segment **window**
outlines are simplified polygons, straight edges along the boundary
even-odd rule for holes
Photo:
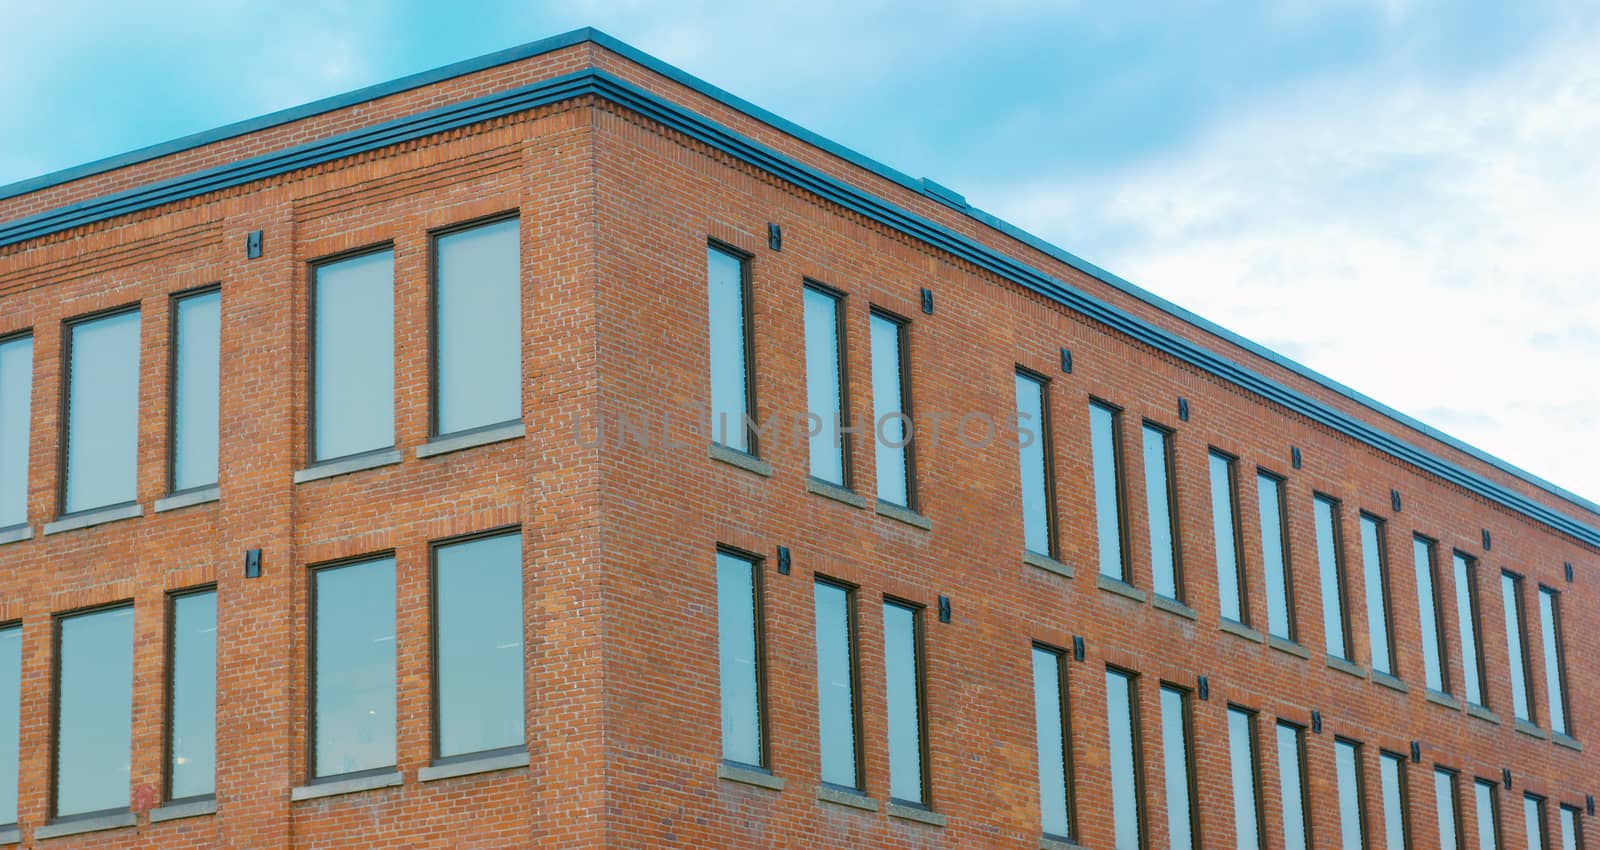
[[[1481,647],[1479,641],[1478,616],[1479,612],[1476,561],[1456,551],[1453,556],[1453,568],[1460,640],[1462,649],[1464,697],[1470,702],[1479,705],[1487,705],[1482,685],[1483,675]]]
[[[1363,513],[1360,518],[1369,643],[1372,667],[1375,672],[1393,675],[1395,670],[1389,633],[1386,548],[1383,521]]]
[[[1163,755],[1169,846],[1173,850],[1189,850],[1197,845],[1197,826],[1194,810],[1195,769],[1190,743],[1190,712],[1188,691],[1164,684],[1160,691]]]
[[[392,250],[383,249],[317,265],[312,268],[313,313],[312,320],[312,432],[311,457],[314,463],[389,448],[394,445],[394,271]]]
[[[1497,785],[1490,780],[1476,779],[1474,785],[1475,816],[1479,850],[1499,850],[1499,835]]]
[[[1015,380],[1025,548],[1029,551],[1053,557],[1057,554],[1053,492],[1052,457],[1050,442],[1051,431],[1048,408],[1047,381],[1021,369],[1016,372]]]
[[[1523,623],[1522,578],[1504,571],[1501,576],[1501,581],[1514,712],[1515,719],[1533,723],[1530,698],[1531,682],[1527,668],[1527,647]]]
[[[1069,841],[1075,837],[1067,731],[1063,660],[1060,652],[1035,645],[1032,652],[1042,833],[1052,838]]]
[[[1305,731],[1303,727],[1280,721],[1276,727],[1280,798],[1283,816],[1282,823],[1285,850],[1307,850],[1311,845],[1310,819],[1308,817],[1307,784],[1305,769]]]
[[[312,780],[391,768],[396,764],[395,561],[391,556],[366,561],[322,567],[313,571],[312,598],[313,625]]]
[[[1583,850],[1583,839],[1581,823],[1581,815],[1578,809],[1564,805],[1559,808],[1559,813],[1562,835],[1562,850]]]
[[[1125,582],[1129,580],[1123,542],[1125,537],[1121,506],[1122,498],[1119,425],[1120,411],[1102,403],[1090,402],[1091,443],[1100,569],[1101,574]]]
[[[1551,731],[1570,736],[1569,719],[1565,695],[1565,667],[1561,625],[1559,593],[1551,589],[1540,586],[1539,593],[1541,636],[1544,655],[1544,667],[1546,683],[1547,706]]]
[[[1338,807],[1341,831],[1341,847],[1345,850],[1365,850],[1365,812],[1360,747],[1356,743],[1341,739],[1335,739],[1335,760],[1338,797]]]
[[[1344,607],[1344,589],[1342,547],[1339,518],[1339,504],[1329,497],[1318,495],[1314,499],[1314,509],[1322,604],[1327,652],[1330,656],[1348,659],[1349,655],[1349,630]]]
[[[916,509],[914,462],[912,450],[913,432],[908,368],[909,354],[907,322],[874,309],[870,318],[870,335],[873,401],[874,405],[874,437],[878,500],[911,509]]]
[[[1261,829],[1262,821],[1259,804],[1255,733],[1255,712],[1230,706],[1228,710],[1229,743],[1236,846],[1242,850],[1258,850],[1262,845]]]
[[[716,556],[721,697],[722,755],[725,761],[756,767],[766,767],[764,667],[761,630],[762,622],[757,562],[747,556],[719,550]]]
[[[18,822],[18,792],[20,745],[20,697],[22,684],[21,657],[22,628],[19,622],[0,627],[0,826],[14,824]]]
[[[848,469],[847,434],[843,429],[848,427],[843,324],[843,295],[815,284],[807,284],[803,291],[807,400],[807,412],[815,420],[809,441],[811,478],[844,487],[849,487]]]
[[[27,522],[28,470],[30,442],[33,340],[31,336],[23,335],[0,340],[0,529],[23,525]]]
[[[1419,621],[1422,639],[1421,647],[1423,656],[1426,688],[1445,694],[1450,691],[1444,647],[1442,609],[1438,595],[1433,541],[1419,535],[1413,535],[1413,550],[1419,607]]]
[[[713,443],[756,455],[754,427],[755,411],[749,272],[745,256],[712,244],[708,249],[709,354],[711,394],[710,424]]]
[[[433,434],[449,434],[515,421],[521,418],[522,331],[520,233],[520,220],[511,218],[443,232],[434,238],[434,361]]]
[[[890,798],[896,801],[921,806],[928,805],[926,765],[926,716],[923,690],[921,612],[919,608],[887,599],[883,604],[889,764],[890,772]]]
[[[127,809],[130,802],[134,613],[131,604],[58,617],[55,624],[57,645],[54,732],[54,782],[51,815],[52,819]]]
[[[1221,617],[1241,623],[1249,623],[1249,616],[1246,600],[1243,559],[1239,544],[1238,492],[1234,459],[1213,449],[1209,454],[1210,488]]]
[[[814,585],[814,593],[819,711],[819,737],[822,782],[859,791],[863,787],[860,752],[860,725],[856,685],[858,670],[855,636],[855,598],[850,588],[819,578]]]
[[[1527,793],[1524,797],[1524,811],[1526,842],[1527,850],[1544,850],[1547,843],[1545,816],[1545,799]]]
[[[67,328],[69,375],[67,380],[64,513],[76,513],[135,501],[137,458],[140,312],[134,309],[69,324]]]
[[[1136,678],[1134,674],[1107,667],[1106,679],[1108,736],[1114,831],[1114,846],[1116,850],[1138,850],[1143,847],[1143,790],[1141,755],[1139,751],[1139,726]]]
[[[168,663],[168,704],[170,710],[166,757],[166,800],[180,800],[213,796],[215,789],[217,628],[216,590],[207,589],[175,595],[169,598],[170,636]]]
[[[172,364],[170,490],[181,492],[217,484],[220,431],[220,290],[214,289],[174,298],[174,344]]]
[[[1293,590],[1287,545],[1288,538],[1284,512],[1282,479],[1260,470],[1257,476],[1259,516],[1262,535],[1262,547],[1267,603],[1269,634],[1290,641],[1296,640],[1296,627],[1293,603]]]
[[[1409,850],[1408,789],[1406,783],[1405,762],[1403,756],[1385,752],[1380,754],[1379,764],[1386,850]]]
[[[1179,529],[1175,506],[1172,442],[1170,432],[1151,423],[1145,423],[1142,429],[1143,441],[1143,459],[1154,593],[1179,601],[1184,598],[1182,578]]]
[[[434,758],[442,759],[523,746],[524,742],[523,564],[520,532],[509,532],[446,543],[433,548],[435,717]]]
[[[1439,829],[1439,847],[1443,850],[1463,850],[1460,838],[1460,815],[1458,805],[1457,775],[1452,771],[1437,767],[1434,771],[1434,784],[1436,807],[1436,816]]]

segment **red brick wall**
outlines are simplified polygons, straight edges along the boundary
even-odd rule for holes
[[[1210,678],[1211,700],[1193,703],[1201,824],[1207,846],[1232,842],[1225,711],[1229,701],[1260,710],[1264,810],[1278,811],[1273,718],[1325,720],[1307,747],[1317,843],[1337,834],[1332,736],[1366,742],[1369,831],[1378,828],[1377,749],[1424,748],[1410,778],[1413,841],[1433,841],[1432,764],[1493,778],[1510,767],[1516,788],[1501,797],[1505,847],[1519,847],[1523,790],[1577,805],[1600,784],[1592,759],[1513,731],[1497,573],[1503,567],[1562,590],[1572,729],[1587,743],[1595,678],[1594,551],[1160,356],[1037,297],[605,105],[550,108],[0,252],[0,334],[33,327],[36,369],[30,520],[54,519],[62,319],[137,301],[143,309],[139,502],[148,510],[165,491],[168,295],[207,282],[224,286],[221,502],[0,547],[0,620],[25,624],[21,820],[31,830],[47,817],[51,613],[126,598],[136,603],[134,789],[160,788],[164,591],[211,581],[219,583],[218,815],[52,841],[62,847],[1034,847],[1039,839],[1028,645],[1086,639],[1087,660],[1067,664],[1078,814],[1087,846],[1110,846],[1102,670],[1108,662],[1140,672],[1151,846],[1164,846],[1156,682]],[[648,412],[658,420],[707,402],[703,250],[710,236],[751,251],[757,394],[762,414],[802,413],[801,279],[811,277],[847,292],[850,398],[859,422],[871,411],[866,311],[874,304],[909,318],[915,409],[1010,417],[1016,365],[1050,376],[1061,556],[1078,574],[1066,579],[1023,564],[1017,456],[1010,445],[922,447],[918,485],[929,532],[875,514],[871,443],[856,440],[853,460],[864,511],[805,491],[806,448],[780,435],[762,443],[770,479],[709,458],[703,439],[677,432],[686,445],[579,444],[572,428]],[[525,533],[530,769],[421,784],[415,772],[428,761],[427,543],[433,539],[518,522]],[[527,439],[418,461],[411,451],[427,438],[427,231],[510,208],[522,216]],[[399,788],[291,804],[288,791],[306,777],[306,567],[326,560],[393,549],[398,575]],[[880,599],[885,594],[929,604],[949,595],[954,622],[926,621],[932,805],[950,820],[943,830],[819,802],[811,580],[816,573],[858,583],[867,791],[882,802],[887,788]],[[305,462],[306,262],[329,253],[384,241],[396,246],[396,466],[300,485],[289,483]],[[592,46],[582,46],[0,204],[3,219],[595,63],[1044,269],[1399,434],[1407,430],[1228,346],[921,197],[814,150]],[[1192,621],[1097,588],[1086,413],[1090,395],[1122,405],[1132,583],[1150,588],[1138,431],[1141,416],[1174,428],[1179,518]],[[770,555],[782,544],[795,553],[792,576],[764,565],[772,767],[787,785],[780,793],[720,780],[713,549],[719,542]],[[1219,630],[1206,461],[1208,444],[1240,456],[1242,548],[1255,623],[1266,619],[1252,470],[1259,465],[1285,475],[1297,611],[1309,661]],[[1362,508],[1388,519],[1392,625],[1404,695],[1323,664],[1311,491],[1343,498],[1354,658],[1367,662],[1357,516]],[[1482,559],[1480,627],[1495,725],[1424,701],[1409,536],[1412,529],[1441,540],[1440,588],[1453,682],[1461,677],[1448,549],[1458,547]],[[1578,516],[1580,509],[1472,462],[1470,468]],[[264,578],[242,579],[242,550],[264,549]],[[1542,719],[1543,660],[1534,643],[1531,693]],[[265,257],[244,259],[244,233],[265,230]],[[783,251],[766,248],[766,223],[784,226]],[[936,314],[919,312],[920,288],[935,290]],[[1074,374],[1059,372],[1058,348],[1074,350]],[[1191,421],[1177,421],[1177,397],[1190,400]],[[1479,528],[1494,531],[1494,550],[1482,552]],[[1303,449],[1304,469],[1290,468],[1290,445]],[[1404,511],[1390,511],[1389,489],[1403,493]]]

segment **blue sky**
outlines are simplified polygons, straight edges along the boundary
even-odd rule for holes
[[[630,3],[217,2],[201,17],[186,4],[155,0],[143,4],[66,2],[13,8],[0,48],[0,185],[589,24],[906,173],[938,179],[986,209],[1357,389],[1590,498],[1600,499],[1600,283],[1600,265],[1589,248],[1600,222],[1600,8],[1591,2],[1513,4],[1416,0],[1136,3],[994,1],[978,4],[840,2]]]

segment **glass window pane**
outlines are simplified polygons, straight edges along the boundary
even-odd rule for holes
[[[511,533],[440,546],[435,550],[436,662],[438,713],[437,754],[441,758],[517,746],[524,743],[523,571],[520,533]]]
[[[1476,573],[1475,565],[1468,559],[1458,553],[1453,555],[1454,576],[1460,640],[1463,658],[1463,696],[1470,702],[1480,705],[1486,705],[1481,686],[1481,655],[1477,632],[1477,617],[1476,596],[1474,582]]]
[[[393,557],[314,571],[314,643],[315,651],[313,776],[318,778],[393,766],[396,762],[395,574]]]
[[[1478,850],[1498,850],[1498,820],[1494,784],[1481,780],[1475,780],[1474,787],[1476,830],[1478,835]]]
[[[1551,730],[1568,735],[1564,690],[1564,662],[1559,635],[1559,602],[1557,594],[1549,589],[1541,588],[1539,592],[1541,637],[1544,655],[1547,702]]]
[[[0,629],[0,825],[13,824],[18,821],[18,790],[20,739],[21,646],[22,630],[20,624]]]
[[[394,280],[392,251],[384,250],[318,266],[315,271],[314,362],[314,459],[319,461],[388,448],[394,445]]]
[[[1044,406],[1044,386],[1039,380],[1019,372],[1015,377],[1015,389],[1019,434],[1019,457],[1021,477],[1025,546],[1029,551],[1050,556],[1055,554],[1052,542],[1051,515],[1048,484],[1049,477],[1046,438],[1048,423]]]
[[[1165,784],[1169,845],[1172,850],[1188,850],[1194,846],[1193,805],[1190,792],[1193,770],[1188,733],[1188,718],[1187,695],[1179,690],[1163,686],[1160,692],[1162,729],[1163,765]]]
[[[886,696],[890,782],[890,798],[919,805],[925,802],[924,768],[922,756],[923,713],[919,664],[920,650],[917,618],[918,612],[903,605],[886,601],[884,605]]]
[[[70,326],[70,367],[67,432],[65,513],[74,513],[135,500],[138,418],[140,312],[130,311]]]
[[[220,365],[220,290],[183,297],[176,302],[176,332],[173,389],[173,433],[171,490],[179,491],[216,484],[218,480]]]
[[[1285,850],[1306,850],[1309,846],[1303,777],[1303,730],[1292,725],[1280,723],[1277,727],[1277,743],[1280,799],[1283,813],[1282,822]]]
[[[1354,744],[1336,740],[1336,774],[1339,799],[1339,811],[1341,831],[1341,847],[1345,850],[1364,850],[1364,831],[1360,779],[1360,763],[1358,749]]]
[[[1163,430],[1147,425],[1143,429],[1143,461],[1145,476],[1146,501],[1152,562],[1153,588],[1155,593],[1173,599],[1179,599],[1178,564],[1174,517],[1170,502],[1169,477],[1169,435]]]
[[[1338,531],[1338,509],[1336,504],[1327,498],[1319,496],[1314,499],[1316,535],[1327,654],[1341,658],[1348,658],[1342,591],[1342,569]]]
[[[874,313],[870,321],[872,388],[874,400],[874,436],[877,494],[879,500],[911,508],[910,469],[908,459],[908,444],[912,434],[905,397],[902,328],[899,322]]]
[[[1061,656],[1054,652],[1035,647],[1032,654],[1033,661],[1036,732],[1041,809],[1041,827],[1044,834],[1064,839],[1074,837],[1070,821],[1067,776],[1066,747],[1064,723],[1065,709],[1062,703]]]
[[[811,477],[844,487],[844,452],[840,428],[845,423],[842,419],[842,390],[839,328],[841,300],[834,295],[809,286],[804,289],[803,300],[808,414],[814,418],[812,430],[817,432],[809,438]]]
[[[130,801],[134,615],[132,607],[126,606],[60,618],[58,625],[59,678],[58,685],[55,818],[109,810],[126,810]]]
[[[1407,816],[1405,810],[1404,764],[1401,758],[1383,753],[1380,757],[1380,775],[1386,850],[1407,850]]]
[[[814,585],[815,625],[819,706],[819,725],[822,781],[851,789],[860,787],[857,753],[857,722],[855,706],[855,650],[853,636],[853,615],[850,589],[818,580]]]
[[[1533,797],[1524,796],[1524,812],[1526,843],[1527,850],[1544,850],[1543,801]]]
[[[1236,845],[1240,850],[1257,850],[1260,846],[1260,823],[1256,790],[1256,771],[1253,717],[1250,712],[1229,708],[1228,717],[1231,775]]]
[[[31,413],[33,339],[29,335],[0,342],[0,529],[26,523]]]
[[[718,573],[717,589],[718,595],[719,658],[721,681],[722,754],[725,760],[764,767],[764,760],[759,645],[754,563],[746,559],[726,552],[718,552],[716,558]]]
[[[1141,846],[1142,816],[1142,801],[1138,778],[1137,727],[1135,681],[1131,675],[1108,668],[1106,677],[1107,715],[1115,850],[1138,850]]]
[[[1210,488],[1221,617],[1242,623],[1247,621],[1243,600],[1239,551],[1237,534],[1238,524],[1233,463],[1230,459],[1213,452],[1209,454]]]
[[[1280,481],[1268,475],[1260,474],[1257,479],[1258,491],[1259,521],[1262,533],[1262,547],[1267,604],[1269,634],[1293,641],[1292,606],[1285,543],[1285,534]]]
[[[1525,639],[1521,621],[1521,580],[1509,574],[1502,573],[1501,584],[1509,661],[1515,718],[1532,722],[1531,707],[1528,694],[1528,681],[1525,667],[1526,651]]]
[[[1574,809],[1563,806],[1560,811],[1562,850],[1579,850],[1582,846],[1578,811]]]
[[[521,417],[521,321],[520,222],[513,218],[444,235],[436,239],[436,353],[437,433],[446,434],[516,420]]]
[[[1111,409],[1099,404],[1090,404],[1091,443],[1100,569],[1101,574],[1126,581],[1126,574],[1122,545],[1122,522],[1119,503],[1120,473],[1118,466],[1117,435],[1116,430],[1118,415]]]
[[[1439,609],[1434,579],[1434,559],[1432,542],[1420,537],[1413,537],[1414,564],[1418,591],[1419,613],[1426,687],[1443,693],[1447,689],[1444,679],[1443,640],[1439,627]]]
[[[1439,846],[1445,850],[1457,850],[1461,847],[1458,832],[1459,817],[1455,775],[1445,770],[1436,769],[1434,773],[1434,783],[1436,807],[1436,817],[1439,828]]]
[[[1386,569],[1381,522],[1363,514],[1360,519],[1369,639],[1372,666],[1375,671],[1392,674],[1394,670],[1388,633],[1387,608]]]
[[[217,624],[216,591],[208,591],[174,597],[171,608],[173,645],[171,649],[169,788],[168,799],[181,799],[214,794],[215,788]]]

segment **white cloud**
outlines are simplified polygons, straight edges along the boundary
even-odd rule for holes
[[[1450,85],[1369,69],[1307,84],[1230,119],[1183,149],[1109,173],[1034,182],[971,195],[997,213],[1209,318],[1581,495],[1600,499],[1600,457],[1593,436],[1600,427],[1600,269],[1595,250],[1600,221],[1600,60],[1589,37],[1541,51],[1537,60]]]

